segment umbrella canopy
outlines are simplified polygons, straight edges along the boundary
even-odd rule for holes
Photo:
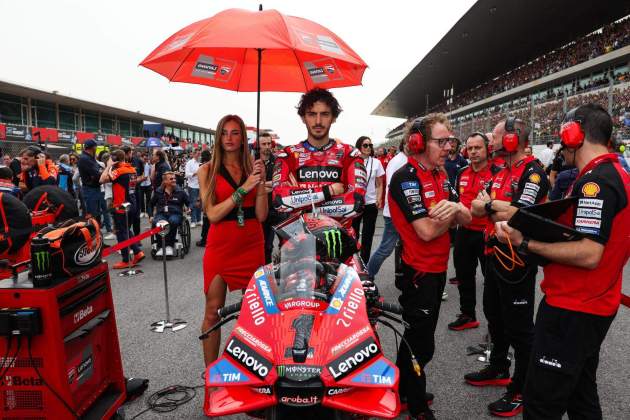
[[[189,25],[171,36],[143,60],[140,64],[166,77],[171,81],[200,84],[225,89],[244,92],[267,91],[292,92],[304,92],[316,87],[327,89],[361,84],[361,79],[367,65],[345,42],[327,28],[306,19],[284,15],[275,10],[251,11],[240,9],[228,9],[208,18]]]
[[[158,147],[160,148],[168,146],[168,145],[162,142],[160,138],[154,137],[149,137],[144,141],[139,144],[140,147],[144,147],[149,148]]]

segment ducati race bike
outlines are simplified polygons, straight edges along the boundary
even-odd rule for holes
[[[339,223],[323,215],[297,215],[275,229],[284,240],[278,262],[261,267],[252,276],[241,301],[218,310],[220,321],[199,338],[204,338],[212,331],[235,319],[236,323],[228,337],[222,355],[205,369],[204,413],[212,418],[244,412],[256,418],[275,419],[290,418],[345,419],[367,417],[395,418],[401,412],[398,391],[399,372],[396,366],[384,356],[375,328],[377,320],[395,330],[384,318],[404,323],[393,315],[403,312],[399,305],[382,302],[371,294],[355,268],[357,261],[356,257],[346,259],[347,264],[317,256],[343,253],[343,239],[338,231]]]

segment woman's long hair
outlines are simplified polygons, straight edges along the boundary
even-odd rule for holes
[[[208,203],[215,204],[216,200],[215,192],[216,186],[216,178],[223,162],[224,152],[222,144],[222,134],[225,124],[231,121],[235,121],[240,126],[242,140],[239,159],[241,168],[247,178],[253,172],[253,167],[249,151],[246,128],[244,121],[238,115],[225,115],[219,122],[216,129],[212,157],[210,163],[210,168],[208,172],[208,178],[203,182],[207,182],[209,186],[208,191],[203,199],[203,208],[206,209]],[[236,180],[238,183],[240,180]]]

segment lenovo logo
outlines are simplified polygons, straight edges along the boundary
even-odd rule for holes
[[[252,349],[244,343],[234,337],[228,342],[225,351],[229,354],[242,365],[261,379],[267,376],[271,367],[271,363],[261,357]]]
[[[377,356],[380,352],[378,347],[373,338],[364,341],[357,346],[339,357],[326,366],[334,379],[338,380],[346,376],[355,370],[361,365]]]
[[[298,169],[298,182],[338,182],[341,178],[341,168],[331,168],[313,167],[305,166]]]

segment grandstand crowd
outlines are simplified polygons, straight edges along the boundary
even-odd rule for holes
[[[455,109],[465,106],[540,78],[573,66],[626,46],[630,44],[630,18],[626,18],[610,24],[595,32],[555,50],[550,51],[534,60],[523,65],[509,72],[487,81],[471,90],[456,95],[450,105],[451,109]],[[445,103],[437,107],[436,111],[445,112],[448,108]],[[598,83],[608,84],[607,80],[603,77]],[[621,80],[627,80],[628,74],[620,75]],[[589,87],[580,86],[575,88],[581,90]]]

